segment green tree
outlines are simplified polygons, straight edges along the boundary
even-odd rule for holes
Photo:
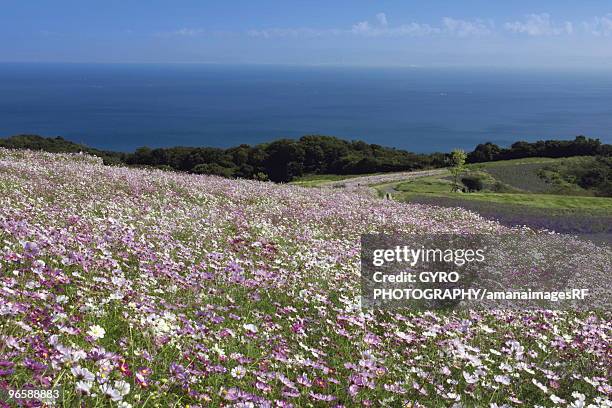
[[[268,181],[269,179],[267,174],[263,172],[259,172],[255,174],[254,173],[253,178],[254,180],[263,181]]]
[[[266,146],[266,152],[268,156],[265,162],[265,166],[266,172],[270,180],[277,182],[287,182],[303,174],[304,150],[299,143],[294,140],[286,139],[282,139],[271,143]]]
[[[453,181],[452,192],[460,191],[461,187],[459,183],[459,179],[461,175],[465,169],[466,154],[464,150],[460,149],[454,149],[450,155],[449,161],[450,167],[449,171],[453,177]]]
[[[499,146],[490,142],[485,142],[487,143],[477,145],[474,151],[468,154],[467,159],[468,162],[473,163],[486,162],[495,160],[498,156],[500,154],[501,150]]]

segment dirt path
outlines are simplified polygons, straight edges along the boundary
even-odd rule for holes
[[[405,172],[390,173],[375,175],[370,175],[359,177],[349,178],[344,180],[328,182],[320,186],[324,188],[335,188],[344,189],[349,191],[362,192],[366,191],[369,194],[377,195],[376,189],[375,189],[370,186],[381,184],[405,181],[411,179],[430,176],[441,175],[448,171],[445,169],[436,169],[434,170],[428,170]],[[382,191],[386,193],[393,193],[395,190],[393,185],[383,186]]]

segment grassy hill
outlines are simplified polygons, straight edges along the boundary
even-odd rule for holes
[[[258,406],[262,407],[395,406],[448,406],[459,402],[465,406],[499,406],[519,401],[526,406],[549,406],[551,395],[573,403],[579,391],[588,405],[609,397],[609,315],[598,312],[491,310],[420,312],[408,309],[374,311],[360,308],[360,236],[367,233],[488,233],[536,238],[530,254],[546,254],[562,248],[562,264],[570,267],[579,283],[601,294],[610,289],[610,250],[560,235],[538,234],[528,229],[510,229],[464,210],[404,204],[338,191],[146,169],[103,166],[100,159],[89,156],[0,149],[0,386],[5,388],[62,386],[60,406],[183,407]],[[508,256],[497,257],[506,280],[516,275]],[[537,255],[524,271],[528,276],[546,265]]]
[[[403,182],[377,186],[381,194],[391,189],[394,198],[399,201],[451,207],[460,207],[476,212],[485,217],[499,221],[506,225],[528,225],[534,228],[552,230],[564,233],[581,235],[600,242],[612,242],[612,198],[595,196],[606,191],[590,188],[584,188],[578,184],[576,174],[586,173],[598,165],[594,157],[577,157],[560,159],[538,158],[521,159],[468,165],[465,175],[482,180],[482,190],[476,192],[462,193],[451,192],[452,184],[450,174],[432,177],[419,178]]]
[[[563,178],[560,173],[579,166],[581,170],[587,172],[595,167],[598,158],[591,157],[560,158],[559,159],[539,158],[521,159],[468,165],[462,177],[478,178],[482,183],[480,191],[466,193],[453,193],[450,173],[432,177],[419,178],[396,184],[394,189],[402,193],[398,197],[406,199],[423,194],[431,196],[453,197],[468,200],[483,200],[487,201],[555,209],[577,209],[610,211],[610,197],[593,197],[599,192],[581,187],[575,179]]]
[[[439,170],[437,175],[412,177],[403,180],[397,177],[391,181],[380,181],[372,185],[381,197],[389,193],[398,201],[450,207],[461,207],[508,225],[527,225],[534,228],[581,235],[600,242],[612,243],[612,198],[598,195],[608,192],[605,182],[610,168],[610,160],[596,157],[574,157],[570,158],[529,158],[472,164],[467,165],[465,176],[476,177],[482,181],[482,190],[469,193],[452,193],[452,178],[449,171]],[[362,185],[371,184],[371,175],[340,176],[336,175],[313,175],[295,180],[295,184],[307,187],[320,187],[332,184],[343,185],[342,180],[347,180],[354,184],[360,180]],[[605,176],[596,183],[584,187],[579,184],[584,175],[592,175],[594,169]],[[376,177],[382,179],[389,174]]]
[[[529,158],[476,164],[467,166],[470,172],[484,172],[488,177],[491,189],[505,189],[509,192],[514,190],[538,193],[551,193],[556,189],[553,185],[540,176],[539,172],[548,166],[563,159]]]
[[[489,189],[504,192],[524,192],[566,195],[589,195],[612,196],[612,162],[610,158],[599,156],[576,156],[578,157],[552,159],[546,158],[532,158],[483,163],[468,165],[468,173],[484,175]]]

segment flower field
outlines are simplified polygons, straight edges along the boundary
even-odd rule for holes
[[[463,210],[403,204],[351,193],[175,173],[104,166],[94,157],[0,150],[0,389],[63,387],[57,406],[96,407],[351,407],[356,406],[389,407],[611,407],[611,315],[602,312],[520,311],[409,312],[360,310],[359,301],[359,237],[363,233],[458,232],[508,232],[507,228]],[[610,277],[610,251],[585,242],[572,257],[586,268],[605,268]]]
[[[506,226],[527,225],[536,229],[553,231],[565,234],[576,235],[600,242],[612,243],[612,214],[605,214],[601,212],[597,214],[592,211],[574,209],[573,211],[555,211],[548,208],[541,208],[481,200],[471,200],[464,197],[448,197],[429,195],[415,195],[409,198],[411,203],[425,204],[446,207],[460,207],[477,213],[486,218],[495,220]]]

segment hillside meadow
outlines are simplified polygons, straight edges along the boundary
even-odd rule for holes
[[[424,232],[537,234],[528,228],[511,229],[464,210],[394,202],[348,192],[180,173],[106,166],[97,158],[80,154],[58,154],[0,149],[0,390],[31,386],[42,388],[63,386],[57,405],[71,407],[463,407],[609,407],[612,388],[609,383],[611,322],[609,312],[511,311],[414,312],[409,310],[373,311],[360,308],[359,267],[360,235],[367,233],[413,233]],[[566,260],[582,278],[611,275],[611,249],[547,233],[537,250],[546,251],[547,245],[572,245]],[[606,280],[589,283],[609,289]]]
[[[579,156],[568,158],[529,158],[472,164],[467,165],[462,177],[481,180],[482,190],[468,192],[452,192],[452,179],[449,171],[441,169],[437,175],[399,179],[372,185],[380,197],[384,197],[387,192],[397,201],[447,207],[459,207],[475,212],[488,219],[494,220],[508,226],[526,225],[533,229],[554,231],[560,233],[575,235],[608,244],[612,243],[612,199],[607,192],[609,182],[605,174],[610,171],[608,158]],[[601,176],[592,186],[586,186],[581,181],[590,176]],[[316,185],[312,179],[307,185]]]

